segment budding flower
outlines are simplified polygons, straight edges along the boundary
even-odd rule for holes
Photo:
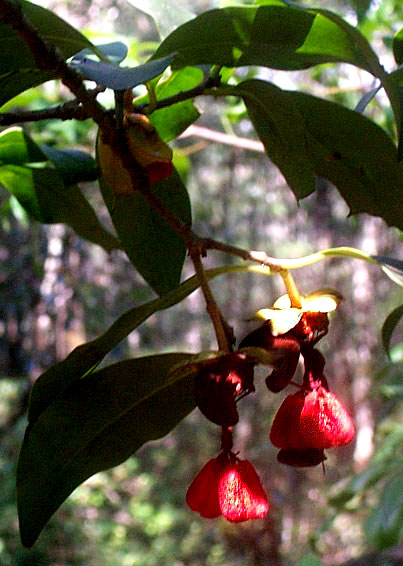
[[[207,418],[214,423],[224,427],[236,425],[239,418],[236,403],[238,399],[254,390],[253,379],[254,364],[243,354],[231,353],[205,362],[200,368],[195,381],[195,396],[198,407]]]
[[[206,464],[195,478],[189,488],[186,497],[186,502],[192,510],[198,512],[202,517],[211,518],[222,516],[231,522],[242,522],[250,519],[263,518],[267,513],[269,506],[268,500],[255,469],[248,460],[240,460],[231,452],[223,452],[216,458],[211,460]]]

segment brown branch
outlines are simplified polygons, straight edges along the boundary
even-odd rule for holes
[[[226,352],[230,352],[231,348],[226,331],[229,325],[225,325],[223,317],[213,295],[208,282],[204,269],[199,249],[196,246],[196,249],[190,248],[189,251],[201,289],[203,293],[206,305],[206,309],[214,326],[216,336],[219,350]]]
[[[80,101],[76,99],[54,107],[28,111],[17,110],[13,112],[9,112],[0,114],[0,126],[8,126],[14,124],[29,122],[34,122],[51,119],[56,119],[64,121],[73,119],[82,121],[90,118],[91,117],[83,107]],[[98,87],[88,91],[91,96],[95,97],[105,89],[102,87]]]

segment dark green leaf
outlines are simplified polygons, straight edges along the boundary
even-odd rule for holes
[[[154,313],[168,308],[180,302],[197,289],[199,285],[197,277],[193,276],[185,281],[177,288],[164,296],[129,310],[119,317],[107,331],[94,340],[78,347],[64,360],[52,366],[36,380],[31,393],[28,418],[30,425],[36,420],[49,404],[59,397],[67,387],[79,380],[101,362],[104,357],[136,328]],[[226,273],[237,272],[250,272],[268,274],[268,270],[259,266],[237,265],[232,265],[206,270],[206,276],[209,280]]]
[[[403,28],[402,28],[394,35],[393,42],[393,52],[395,60],[398,66],[403,64]]]
[[[181,380],[170,379],[169,371],[174,365],[185,362],[192,354],[175,353],[152,356],[119,362],[85,377],[68,389],[44,411],[35,423],[27,429],[19,459],[17,475],[17,495],[21,537],[24,545],[31,547],[49,518],[78,485],[97,472],[120,464],[145,443],[165,436],[174,427],[195,407],[193,378],[192,374]]]
[[[77,150],[62,150],[42,144],[39,145],[46,156],[53,164],[62,178],[65,185],[68,186],[81,182],[95,181],[99,175],[98,168],[95,159],[88,154]]]
[[[294,193],[297,199],[303,198],[315,190],[314,168],[306,149],[305,140],[305,121],[298,108],[288,93],[270,83],[258,80],[251,80],[241,83],[238,88],[239,93],[244,99],[249,115],[270,159],[278,166]]]
[[[384,323],[382,327],[382,336],[384,348],[388,356],[390,357],[390,341],[393,333],[399,322],[403,316],[403,305],[401,305],[395,309],[389,314]]]
[[[354,28],[329,12],[318,10],[303,10],[274,1],[261,6],[240,6],[208,11],[181,26],[170,34],[157,50],[155,57],[160,57],[175,51],[179,52],[174,64],[180,66],[204,64],[216,64],[230,67],[248,65],[261,65],[279,69],[290,70],[302,69],[325,62],[348,62],[372,72],[380,73],[381,69],[376,57],[365,38]]]
[[[191,99],[174,104],[153,112],[149,117],[156,128],[161,139],[166,142],[170,141],[180,135],[185,129],[199,118],[200,114]],[[191,67],[186,67],[178,71],[173,72],[168,79],[159,83],[156,87],[155,92],[158,101],[190,89],[198,85],[203,78],[203,73],[199,68]],[[149,101],[148,95],[136,100],[136,104],[143,104]]]
[[[122,245],[133,265],[156,292],[160,295],[167,293],[179,285],[183,265],[186,253],[186,248],[184,242],[172,229],[168,224],[151,206],[139,191],[115,197],[101,178],[100,185],[103,196],[111,214],[112,220]],[[190,203],[187,191],[175,169],[170,177],[149,187],[171,213],[187,224],[191,224],[191,216]]]
[[[159,59],[155,59],[144,64],[133,68],[124,68],[113,64],[96,61],[87,58],[79,57],[73,59],[72,63],[75,69],[79,71],[85,78],[94,81],[98,84],[116,90],[123,90],[133,88],[150,80],[161,74],[170,64],[175,56],[175,52],[169,55]]]
[[[146,13],[153,18],[160,34],[161,38],[163,38],[181,24],[193,18],[194,14],[177,3],[172,0],[128,0],[134,7]]]
[[[24,90],[42,83],[52,78],[57,78],[54,74],[38,70],[32,55],[22,39],[13,29],[10,25],[0,24],[0,106]],[[53,13],[39,6],[23,0],[21,4],[24,13],[35,26],[45,40],[49,41],[59,48],[66,59],[84,48],[94,49],[91,43],[79,32]]]
[[[85,180],[95,177],[95,162],[91,157],[79,152],[60,151],[46,146],[39,147],[32,139],[19,128],[12,128],[0,134],[0,183],[4,185],[10,193],[16,197],[20,203],[34,219],[44,223],[67,223],[81,236],[103,247],[108,251],[120,247],[118,240],[102,227],[94,211],[87,200],[76,185],[66,186],[65,181]],[[49,163],[44,152],[49,153],[49,158],[55,161]]]
[[[398,473],[389,479],[382,492],[378,508],[376,508],[364,522],[364,530],[367,540],[375,547],[382,550],[392,546],[398,543],[403,533],[403,473]]]
[[[373,215],[382,217],[389,225],[403,228],[403,223],[400,205],[403,188],[403,165],[398,163],[396,148],[385,132],[370,120],[358,113],[331,102],[298,92],[288,92],[291,98],[305,119],[307,149],[316,172],[334,183],[349,206],[352,214],[366,212]]]

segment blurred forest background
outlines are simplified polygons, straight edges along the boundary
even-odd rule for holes
[[[204,521],[185,506],[185,492],[200,467],[217,452],[217,429],[196,410],[168,436],[145,446],[122,466],[96,475],[79,487],[54,516],[32,551],[23,548],[19,540],[15,501],[15,471],[30,387],[39,374],[79,344],[96,337],[127,309],[152,298],[152,293],[121,252],[110,253],[81,239],[69,228],[60,224],[44,226],[30,220],[16,201],[0,186],[0,565],[5,566],[204,566],[310,566],[343,564],[385,566],[403,564],[402,530],[403,518],[403,437],[401,363],[403,356],[401,328],[394,333],[390,360],[382,348],[381,326],[388,313],[400,303],[401,291],[377,267],[357,260],[334,258],[294,272],[301,293],[327,286],[339,290],[345,299],[331,321],[330,332],[320,345],[327,358],[326,372],[332,389],[353,413],[357,428],[356,443],[329,455],[325,475],[320,467],[302,470],[279,465],[267,437],[271,421],[280,401],[269,395],[262,380],[257,380],[257,392],[240,404],[241,420],[236,432],[236,447],[253,461],[270,496],[271,508],[265,520],[233,525],[222,520]],[[298,205],[275,168],[268,161],[256,142],[245,149],[238,139],[255,137],[243,106],[235,100],[225,106],[208,99],[195,101],[204,114],[175,145],[175,163],[187,182],[192,202],[195,232],[249,249],[262,250],[275,257],[299,257],[328,247],[353,246],[375,255],[399,256],[399,233],[379,219],[365,215],[347,218],[348,209],[334,188],[320,180],[320,189]],[[155,50],[159,36],[152,20],[126,0],[44,0],[40,2],[99,43],[118,39],[128,44],[133,65],[142,62]],[[107,362],[157,351],[197,351],[217,347],[201,294],[197,291],[181,304],[153,316],[112,352]],[[253,328],[248,317],[284,292],[280,280],[249,274],[226,275],[211,283],[223,310],[239,340]],[[286,73],[264,70],[264,77],[287,89],[297,87],[354,108],[363,94],[373,86],[369,75],[346,65],[324,65],[305,72]],[[386,69],[391,62],[390,39],[403,23],[403,6],[399,0],[337,2],[315,2],[336,11],[353,23],[360,21],[360,29],[371,40]],[[35,140],[68,148],[77,147],[93,152],[96,131],[90,122],[45,121],[27,126]],[[58,83],[52,82],[23,94],[1,109],[44,108],[69,99],[69,93]],[[368,106],[367,113],[390,132],[390,119],[380,95]],[[95,183],[82,187],[106,223],[110,225]],[[218,5],[211,0],[181,0],[180,5],[197,13]],[[209,251],[207,268],[223,263],[223,257]],[[226,144],[216,143],[217,132],[226,133]],[[186,263],[184,277],[193,273]]]

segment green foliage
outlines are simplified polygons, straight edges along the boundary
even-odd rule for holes
[[[403,188],[402,139],[402,74],[399,68],[387,74],[364,34],[330,10],[304,8],[279,0],[259,0],[255,4],[211,10],[196,16],[167,2],[130,0],[132,4],[155,18],[165,38],[147,62],[132,69],[120,66],[128,51],[120,42],[94,47],[83,35],[49,11],[27,2],[20,3],[25,16],[37,27],[41,37],[60,49],[65,60],[75,56],[69,65],[87,79],[116,92],[116,100],[122,100],[122,91],[145,84],[147,92],[135,99],[133,111],[145,112],[164,142],[174,140],[201,115],[193,102],[197,96],[236,97],[244,102],[246,112],[271,161],[277,165],[298,201],[315,192],[317,175],[334,183],[353,214],[365,213],[380,217],[391,226],[403,228],[400,201]],[[207,281],[226,272],[281,273],[294,304],[299,304],[298,292],[290,286],[288,269],[303,267],[331,256],[355,258],[379,265],[398,283],[401,278],[401,264],[392,258],[373,257],[348,247],[326,250],[298,260],[278,260],[199,237],[191,231],[191,202],[185,183],[175,168],[168,178],[137,187],[125,194],[117,194],[99,177],[100,192],[118,237],[108,233],[76,183],[98,179],[98,168],[93,158],[81,152],[40,144],[20,128],[11,128],[0,135],[0,181],[32,218],[41,223],[64,223],[70,225],[80,236],[109,250],[121,248],[158,298],[125,312],[105,333],[73,350],[67,357],[44,372],[32,388],[26,433],[21,449],[17,477],[18,505],[22,542],[31,547],[49,518],[78,485],[95,473],[121,463],[145,443],[164,436],[194,408],[194,375],[188,371],[170,372],[175,365],[193,361],[193,354],[174,353],[140,357],[96,369],[105,356],[153,313],[175,305],[201,286],[221,350],[231,350],[230,333],[214,303]],[[339,104],[301,92],[284,90],[266,81],[250,77],[257,73],[255,66],[298,72],[325,63],[347,63],[372,74],[388,95],[395,122],[397,144],[370,118]],[[10,19],[0,25],[1,48],[0,63],[0,106],[26,90],[58,76],[56,61],[38,63],[34,45],[29,48]],[[398,541],[402,502],[397,496],[403,479],[392,464],[394,475],[384,484],[379,507],[368,517],[365,526],[368,538],[381,549]],[[333,505],[342,507],[384,478],[385,464],[391,460],[380,457],[333,499]],[[204,271],[201,259],[211,247],[271,267],[230,266]],[[153,534],[163,533],[172,513],[145,503],[133,513]],[[102,132],[116,123],[118,136],[124,126],[122,104],[111,112],[97,105],[105,120],[96,119]],[[389,315],[382,330],[386,352],[401,314],[401,306]],[[187,252],[191,255],[197,274],[181,284],[182,271]],[[402,63],[402,31],[394,36],[392,47],[397,66]],[[94,107],[78,96],[72,105],[94,117]],[[378,91],[378,86],[362,96],[358,109],[363,112]],[[363,19],[370,3],[355,2],[357,12]],[[299,564],[317,564],[315,556],[306,555]],[[247,66],[246,74],[234,70]],[[116,122],[107,122],[112,112]],[[94,52],[101,61],[90,59]]]
[[[87,478],[97,472],[119,464],[125,460],[146,442],[164,436],[195,407],[192,375],[180,380],[170,379],[169,372],[173,365],[186,361],[192,355],[175,353],[123,361],[93,373],[70,387],[54,402],[48,406],[34,423],[28,427],[20,456],[17,476],[19,511],[22,541],[27,546],[32,546],[48,519],[72,491]]]
[[[31,52],[11,26],[0,22],[1,47],[0,52],[0,107],[12,98],[30,88],[56,77],[55,73],[39,70]],[[78,31],[50,11],[24,0],[20,4],[25,15],[38,30],[42,37],[60,49],[66,58],[70,57],[84,48],[92,48],[92,44]]]

